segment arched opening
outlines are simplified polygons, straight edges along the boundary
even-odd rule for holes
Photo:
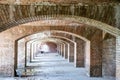
[[[42,42],[39,46],[39,51],[42,53],[56,53],[57,51],[57,44],[52,42],[47,41],[49,42],[45,41],[47,42]]]

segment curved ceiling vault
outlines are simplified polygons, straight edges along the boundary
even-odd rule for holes
[[[80,26],[82,24],[83,25],[84,24],[92,26],[104,31],[112,35],[116,36],[120,36],[120,30],[111,26],[107,24],[103,23],[102,22],[87,18],[78,16],[64,15],[42,15],[42,16],[27,18],[16,21],[13,21],[9,23],[2,26],[0,30],[3,30],[1,31],[8,29],[6,28],[10,28],[24,23],[36,21],[43,21],[41,22],[45,21],[43,25],[40,26],[69,26],[67,27],[72,26],[74,27],[75,26]],[[55,24],[54,20],[55,22],[55,20],[59,20],[57,21],[61,20],[61,24],[59,23],[60,24]],[[70,21],[70,23],[66,24],[62,24],[65,22],[63,21]],[[46,23],[50,25],[48,25],[44,24]]]
[[[61,37],[61,36],[52,36],[48,38],[48,37],[47,37],[43,39],[41,38],[40,40],[39,38],[33,39],[33,40],[29,40],[25,42],[27,45],[29,43],[31,44],[31,43],[34,43],[34,42],[38,44],[40,44],[40,43],[45,43],[45,42],[52,42],[56,44],[58,44],[58,45],[62,43],[65,43],[68,44],[69,42],[68,41],[71,41],[70,39],[66,39],[65,37]],[[69,40],[67,41],[67,40]],[[65,40],[64,39],[65,39]],[[65,40],[66,40],[66,41]],[[26,46],[27,47],[27,46]]]
[[[60,39],[64,39],[63,42],[64,40],[74,43],[76,43],[70,39],[69,39],[65,37],[60,36],[56,36],[50,35],[52,36],[41,38],[37,38],[31,39],[26,41],[26,43],[33,42],[37,40],[39,42],[44,41],[45,39],[46,42],[49,41],[56,43],[58,43],[62,40]]]
[[[71,35],[80,38],[82,40],[87,42],[91,42],[89,40],[79,35],[70,32],[60,31],[60,30],[42,31],[43,32],[35,33],[35,34],[28,35],[18,39],[15,41],[18,41],[24,38],[29,38],[32,37],[31,39],[33,38],[34,39],[37,37],[37,38],[46,38],[46,37],[50,37],[55,35],[51,35],[51,33],[64,33],[65,34]],[[45,36],[42,36],[42,35],[45,35]],[[41,36],[40,35],[41,35]],[[33,36],[33,37],[32,36]],[[35,37],[34,37],[35,36]]]
[[[98,1],[94,0],[47,0],[48,1],[48,2],[57,3],[66,3],[64,4],[68,3],[66,4],[70,3],[74,4],[73,3],[75,4],[76,3],[81,3],[82,2],[91,4],[90,3],[92,4],[91,1],[94,1],[94,3],[98,3],[107,2],[107,3],[114,2],[119,2],[119,0],[96,0]],[[38,3],[42,3],[46,1],[46,0],[5,0],[0,0],[0,3],[5,4],[12,4],[10,3],[15,4],[32,4],[35,3],[33,4]]]

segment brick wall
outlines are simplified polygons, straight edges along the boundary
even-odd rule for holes
[[[103,50],[102,48],[103,52],[102,55],[103,53],[102,58],[103,58],[102,62],[102,66],[103,68],[102,67],[103,73],[102,71],[104,77],[105,76],[111,76],[115,77],[116,72],[115,74],[116,65],[116,61],[115,63],[116,57],[116,42],[115,38],[111,38],[111,39],[104,40],[103,43]]]

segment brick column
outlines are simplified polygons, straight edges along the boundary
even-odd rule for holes
[[[70,62],[74,62],[74,54],[76,54],[76,43],[71,43],[70,41],[70,49],[69,47],[70,51],[68,55],[68,61]]]
[[[85,68],[87,72],[87,75],[89,75],[90,71],[90,41],[87,41],[85,44]]]
[[[85,42],[82,40],[78,38],[75,39],[76,45],[76,49],[75,60],[74,58],[75,62],[75,66],[78,67],[84,67],[84,62],[85,48]]]
[[[17,68],[24,68],[25,66],[25,40],[22,40],[18,41],[18,53],[17,57],[18,55],[17,59],[18,63],[17,61]]]
[[[64,44],[62,42],[62,57],[64,57]]]
[[[63,47],[64,49],[63,54],[64,52],[63,56],[65,59],[66,49],[66,44],[64,42]]]
[[[35,56],[36,50],[36,43],[34,41],[33,50],[33,60],[35,60]]]
[[[32,62],[34,59],[34,43],[32,43],[32,45],[31,50],[32,48],[31,57],[32,57],[31,60]]]
[[[25,54],[26,58],[25,62],[26,60],[26,67],[28,62],[29,64],[31,60],[30,56],[31,52],[31,43],[30,42],[26,42],[25,47],[26,45],[26,53]]]
[[[57,47],[58,54],[60,55],[60,44],[58,44]]]
[[[116,38],[116,80],[120,80],[120,36]]]
[[[116,57],[116,38],[111,35],[108,35],[112,37],[108,38],[104,38],[102,52],[103,50],[102,55],[103,55],[102,58],[102,73],[103,77],[106,76],[108,76],[115,77],[116,71],[116,61],[115,63]]]
[[[33,57],[36,57],[37,49],[38,44],[35,44],[35,55],[34,53],[35,56]]]
[[[60,54],[62,57],[62,43],[60,46]]]
[[[64,57],[65,51],[65,45],[66,44],[62,43],[62,57]]]
[[[27,43],[25,41],[25,68],[27,65]]]
[[[33,44],[31,42],[30,51],[31,49],[30,54],[30,62],[32,62],[33,58]]]
[[[94,35],[91,36],[91,40],[89,41],[91,41],[90,48],[90,76],[93,77],[101,77],[102,75],[102,31],[97,30],[99,31],[97,31],[96,29],[96,33],[95,31]]]
[[[67,53],[68,57],[67,60],[69,58],[70,50],[70,44],[68,44],[68,55]]]
[[[66,43],[65,48],[65,59],[69,58],[68,57],[68,49],[69,45],[70,44]]]

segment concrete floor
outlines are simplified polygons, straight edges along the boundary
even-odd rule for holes
[[[26,65],[30,65],[27,68],[27,74],[25,74],[29,77],[24,77],[18,78],[20,77],[15,78],[17,77],[11,78],[0,78],[0,80],[116,80],[113,78],[109,78],[111,77],[107,78],[108,77],[101,78],[91,78],[86,75],[86,72],[84,68],[75,68],[73,64],[74,63],[70,63],[66,60],[60,56],[56,53],[52,53],[48,54],[39,54],[38,57],[36,57],[34,61],[31,62],[33,63],[29,63]]]

